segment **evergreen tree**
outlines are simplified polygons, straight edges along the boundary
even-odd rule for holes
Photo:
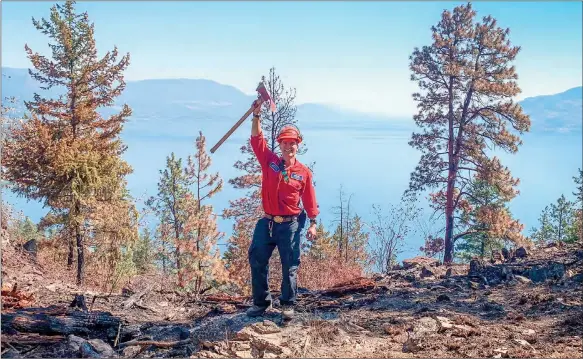
[[[519,135],[509,132],[509,126],[521,134],[530,128],[530,118],[523,113],[521,106],[512,100],[521,91],[516,83],[517,75],[512,63],[521,48],[511,45],[508,38],[509,30],[498,27],[495,19],[490,16],[483,17],[481,21],[474,23],[476,14],[469,3],[454,8],[452,12],[445,10],[438,24],[432,28],[433,43],[420,49],[416,48],[411,57],[412,80],[417,81],[422,92],[413,94],[419,111],[414,120],[423,132],[413,134],[409,145],[423,152],[420,161],[412,174],[408,194],[417,194],[429,189],[433,191],[432,200],[437,210],[445,214],[444,262],[449,264],[453,260],[455,228],[455,217],[465,197],[464,187],[472,181],[474,175],[503,191],[508,196],[515,195],[518,180],[511,177],[510,171],[501,164],[498,158],[489,156],[487,150],[495,147],[515,154],[521,142]]]
[[[35,93],[34,100],[24,103],[32,116],[9,132],[5,140],[2,163],[7,179],[16,193],[29,199],[40,200],[51,209],[42,222],[43,226],[61,226],[70,234],[68,264],[72,266],[74,246],[77,250],[77,284],[83,284],[85,239],[92,225],[89,219],[96,201],[108,201],[114,192],[117,200],[123,191],[124,183],[123,178],[131,172],[131,167],[120,158],[126,148],[119,139],[119,135],[127,118],[132,112],[126,104],[120,112],[104,119],[97,110],[111,106],[125,88],[123,73],[129,64],[129,53],[118,60],[117,48],[98,59],[94,36],[94,26],[90,21],[87,13],[77,14],[74,1],[68,0],[62,5],[58,4],[52,7],[50,19],[38,21],[33,18],[33,25],[51,40],[52,59],[34,52],[25,44],[25,49],[34,68],[29,71],[30,75],[42,84],[42,89],[59,88],[65,92],[58,99],[45,98]]]

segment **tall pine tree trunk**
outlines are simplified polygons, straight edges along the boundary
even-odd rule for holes
[[[67,267],[70,271],[73,267],[74,247],[74,241],[72,237],[71,239],[70,233],[71,232],[67,231],[69,235],[67,235],[68,248]]]
[[[453,102],[454,98],[453,93],[453,78],[450,77],[449,84],[449,106],[448,121],[449,126],[448,130],[449,134],[448,153],[448,160],[449,164],[447,181],[446,200],[446,231],[444,240],[445,244],[444,253],[444,263],[451,263],[453,259],[453,233],[454,213],[453,198],[456,174],[455,168],[454,149],[454,115]]]
[[[183,272],[182,272],[180,247],[179,231],[177,227],[175,225],[175,231],[176,247],[175,251],[176,261],[178,280],[178,284],[180,288],[184,288]]]
[[[77,285],[81,286],[84,282],[84,253],[83,238],[80,227],[80,224],[76,224],[76,233],[77,255]]]

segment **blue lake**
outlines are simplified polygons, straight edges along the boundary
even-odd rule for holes
[[[300,159],[304,164],[315,162],[314,172],[321,217],[329,231],[333,231],[335,216],[332,209],[339,205],[339,191],[341,184],[347,196],[352,194],[351,211],[361,216],[365,221],[372,220],[371,205],[398,204],[401,195],[408,185],[410,173],[417,164],[420,154],[408,145],[412,129],[410,123],[371,122],[341,126],[323,123],[301,125],[308,150]],[[520,178],[520,195],[509,204],[514,216],[526,225],[524,234],[530,234],[530,228],[537,225],[537,220],[542,209],[563,194],[572,199],[575,186],[572,178],[582,166],[582,133],[531,134],[523,135],[523,144],[516,155],[500,153],[503,164],[510,168],[514,176]],[[194,143],[199,128],[207,138],[207,149],[211,148],[235,121],[229,122],[221,121],[216,123],[200,120],[188,123],[175,120],[161,126],[156,131],[146,130],[135,123],[127,125],[122,137],[129,148],[123,157],[134,167],[134,173],[128,177],[129,187],[134,197],[141,198],[156,194],[159,171],[164,168],[166,156],[173,152],[183,158],[194,153]],[[250,121],[246,121],[219,149],[213,156],[212,171],[219,171],[225,182],[224,190],[210,200],[219,214],[228,205],[228,201],[241,197],[244,192],[233,188],[226,182],[238,174],[232,164],[238,159],[242,159],[239,149],[245,142],[250,132]],[[36,222],[45,212],[38,203],[28,202],[4,191],[2,198]],[[420,234],[407,238],[399,260],[416,255],[423,241]],[[219,220],[219,230],[226,233],[225,240],[231,232],[232,221]]]

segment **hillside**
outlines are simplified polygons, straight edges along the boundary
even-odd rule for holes
[[[561,93],[550,95],[532,97],[524,99],[521,103],[525,112],[531,116],[532,126],[534,130],[548,132],[581,132],[582,124],[582,115],[583,87],[576,87]]]
[[[247,95],[235,87],[203,79],[150,79],[152,80],[129,81],[122,95],[117,98],[115,107],[101,111],[105,115],[119,110],[121,104],[127,103],[132,109],[132,115],[124,130],[125,135],[143,135],[147,134],[168,135],[182,134],[188,132],[196,133],[202,123],[212,123],[211,132],[217,128],[223,131],[232,125],[245,111],[256,97]],[[360,127],[371,123],[376,124],[388,119],[379,116],[355,112],[341,111],[325,105],[309,103],[298,105],[296,116],[303,126],[309,128],[317,128],[321,126]],[[35,81],[31,79],[26,69],[9,68],[3,67],[2,97],[16,97],[19,101],[30,100],[35,92],[55,97],[59,92],[52,89],[48,91],[42,90]],[[395,121],[402,126],[405,120]],[[19,106],[21,112],[23,107]]]
[[[278,303],[261,318],[247,318],[243,311],[250,306],[249,298],[230,296],[224,293],[214,293],[197,300],[174,291],[160,290],[153,278],[143,278],[124,288],[121,294],[81,291],[52,275],[50,269],[41,267],[28,252],[3,240],[2,268],[2,357],[198,357],[204,358],[239,357],[287,358],[292,357],[503,357],[507,358],[542,357],[564,358],[579,357],[582,349],[583,323],[583,303],[580,291],[582,281],[583,245],[552,245],[529,252],[518,251],[493,263],[474,261],[469,265],[457,265],[448,269],[434,260],[419,258],[403,261],[403,266],[387,275],[358,279],[329,289],[317,291],[300,290],[298,316],[291,322],[281,323]]]
[[[231,123],[239,117],[254,99],[233,86],[218,83],[212,80],[198,79],[154,79],[150,80],[128,81],[126,89],[116,101],[117,105],[126,103],[132,108],[133,114],[125,133],[156,133],[163,134],[184,132],[184,126],[196,127],[201,121],[210,120],[214,123]],[[577,87],[561,93],[527,98],[520,102],[526,113],[530,115],[532,120],[532,132],[567,132],[581,130],[582,121],[582,87]],[[396,119],[352,111],[345,111],[326,105],[311,103],[298,105],[297,117],[301,124],[311,129],[330,125],[343,128],[361,128],[372,124],[376,126],[380,123],[412,128],[413,124],[411,119]],[[27,70],[3,67],[2,96],[14,96],[21,100],[30,100],[35,92],[43,92],[35,81],[29,77]],[[47,93],[51,95],[58,94],[55,89]],[[173,123],[180,124],[173,127]]]

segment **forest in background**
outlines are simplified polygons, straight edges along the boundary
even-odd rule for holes
[[[64,97],[47,98],[37,95],[26,104],[27,115],[16,119],[10,109],[14,99],[2,99],[2,179],[9,189],[26,198],[44,202],[48,211],[38,224],[14,214],[7,203],[2,203],[2,224],[12,243],[37,253],[38,262],[80,285],[115,292],[136,278],[152,278],[164,288],[184,290],[196,297],[213,290],[241,294],[249,294],[248,248],[255,223],[262,215],[260,195],[260,170],[248,143],[239,149],[246,159],[233,164],[241,175],[226,180],[208,170],[211,163],[203,133],[198,133],[189,157],[180,159],[170,152],[165,168],[160,170],[157,193],[147,200],[147,212],[139,211],[127,188],[126,176],[132,172],[131,165],[121,159],[126,148],[119,136],[132,110],[127,105],[111,117],[103,118],[97,110],[109,106],[125,90],[124,71],[130,64],[130,54],[119,54],[117,47],[98,58],[93,26],[87,13],[76,13],[74,1],[52,7],[50,20],[33,20],[33,25],[49,38],[52,54],[40,54],[24,46],[32,65],[30,76],[47,88],[58,87],[66,89]],[[413,50],[409,69],[420,90],[413,95],[419,111],[413,118],[420,132],[412,133],[410,145],[423,154],[402,200],[386,209],[375,208],[376,220],[366,224],[350,207],[350,198],[340,189],[335,223],[328,227],[319,222],[319,239],[313,243],[304,241],[299,277],[300,286],[312,289],[325,288],[375,271],[388,273],[397,265],[395,256],[411,231],[425,231],[426,240],[421,252],[444,262],[467,261],[474,257],[491,258],[494,252],[557,242],[581,241],[582,215],[582,171],[574,168],[573,202],[568,192],[542,211],[538,227],[526,232],[519,219],[513,217],[507,205],[517,194],[518,179],[490,152],[494,147],[516,154],[521,143],[520,135],[530,129],[530,119],[512,99],[520,92],[512,62],[521,49],[510,43],[508,30],[500,28],[491,16],[478,20],[469,3],[444,12],[433,30],[433,43]],[[276,113],[264,106],[262,126],[270,148],[277,152],[276,133],[285,125],[295,123],[295,89],[285,86],[273,67],[262,79],[276,104]],[[241,197],[230,202],[230,208],[217,214],[207,201],[224,187],[224,180],[241,192]],[[428,200],[442,229],[431,232],[417,226],[418,202]],[[216,243],[223,237],[217,226],[218,215],[236,222],[224,255],[220,256]],[[271,264],[270,284],[277,289],[281,277],[278,255],[273,256]],[[143,219],[153,213],[159,222],[154,232],[148,230]],[[317,175],[317,165],[310,166]]]

